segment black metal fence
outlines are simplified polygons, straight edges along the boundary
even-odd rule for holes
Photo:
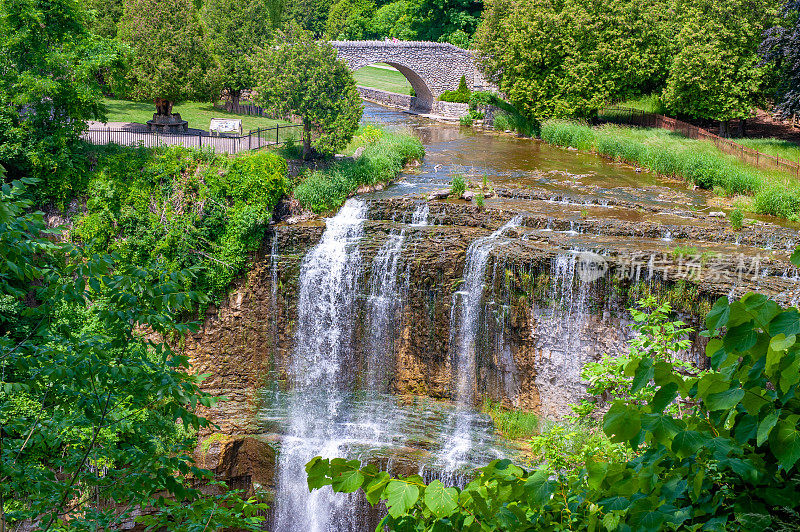
[[[279,125],[269,128],[261,128],[251,131],[244,135],[234,135],[222,134],[213,136],[206,132],[171,133],[152,132],[145,129],[132,129],[91,128],[82,135],[83,139],[95,145],[115,144],[129,146],[138,146],[152,148],[163,146],[179,145],[190,148],[210,149],[218,153],[236,154],[245,151],[283,144],[290,140],[299,140],[302,125]]]

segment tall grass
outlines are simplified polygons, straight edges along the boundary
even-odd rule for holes
[[[658,174],[683,178],[702,188],[713,190],[729,196],[745,195],[754,197],[753,206],[755,212],[796,220],[800,214],[800,185],[793,182],[785,183],[785,176],[777,172],[757,170],[720,151],[710,142],[688,139],[675,133],[659,129],[626,128],[612,125],[592,128],[582,123],[557,120],[550,120],[542,124],[541,138],[552,144],[575,147],[582,150],[592,150],[609,158],[643,166]]]
[[[303,207],[318,213],[330,211],[341,206],[349,195],[362,185],[372,185],[392,179],[398,174],[406,163],[415,159],[421,159],[424,155],[424,148],[418,139],[409,135],[383,132],[379,138],[367,146],[361,156],[356,159],[347,159],[336,163],[324,170],[314,171],[295,188],[294,196]]]
[[[773,138],[763,138],[759,139],[743,138],[736,138],[736,142],[763,153],[797,162],[800,162],[800,145],[794,142]]]
[[[513,440],[528,440],[540,432],[540,417],[536,414],[522,410],[516,409],[508,409],[499,404],[486,399],[483,405],[483,411],[491,416],[496,429],[503,437]]]

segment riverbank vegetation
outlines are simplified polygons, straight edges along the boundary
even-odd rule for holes
[[[571,455],[566,442],[553,442],[548,449],[568,455],[561,461],[552,460],[530,472],[505,460],[496,460],[476,472],[476,477],[462,489],[446,487],[438,480],[428,483],[417,475],[395,478],[373,466],[361,467],[358,461],[315,458],[307,464],[309,489],[330,485],[336,493],[362,490],[371,504],[386,503],[389,512],[380,524],[391,529],[435,530],[630,530],[793,530],[799,525],[798,502],[793,496],[800,487],[798,464],[800,457],[799,405],[794,396],[800,384],[800,352],[795,347],[795,337],[800,331],[800,317],[795,309],[783,309],[760,294],[750,294],[735,303],[721,297],[706,317],[709,369],[701,372],[679,360],[682,324],[665,321],[663,310],[646,303],[635,315],[642,335],[629,351],[624,364],[607,364],[613,378],[605,388],[615,390],[611,403],[599,426],[612,443],[602,445],[602,452]]]
[[[578,122],[550,120],[542,124],[541,137],[544,141],[557,145],[595,152],[612,159],[643,166],[660,175],[680,177],[702,188],[713,190],[720,195],[731,196],[741,195],[751,197],[753,201],[746,206],[753,212],[772,215],[789,219],[796,219],[800,213],[800,186],[779,172],[769,172],[755,169],[731,156],[720,152],[712,143],[689,139],[667,130],[627,128],[610,125],[594,128]]]
[[[154,528],[174,526],[176,517],[184,530],[226,527],[259,530],[264,505],[241,500],[238,492],[200,493],[195,482],[213,479],[212,473],[195,466],[191,458],[197,432],[211,424],[196,412],[197,405],[212,406],[217,399],[200,390],[201,377],[190,374],[187,360],[164,341],[196,330],[196,325],[181,322],[177,317],[206,302],[205,295],[185,288],[194,273],[127,262],[117,255],[52,238],[58,233],[46,227],[43,214],[33,209],[26,190],[37,182],[26,180],[3,185],[0,191],[0,344],[0,449],[0,528],[74,531],[118,528],[130,524],[143,508]],[[146,205],[151,199],[139,196]]]
[[[293,193],[303,207],[317,213],[328,212],[342,205],[348,196],[363,186],[372,186],[390,181],[397,175],[404,165],[413,160],[421,160],[424,155],[424,149],[419,140],[412,136],[381,131],[374,128],[366,128],[362,133],[364,138],[357,141],[364,148],[359,157],[336,162],[328,168],[311,172],[308,176],[304,177]]]

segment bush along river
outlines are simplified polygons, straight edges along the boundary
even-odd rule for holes
[[[308,493],[304,466],[313,456],[344,457],[376,464],[394,474],[419,475],[455,486],[468,482],[471,469],[498,457],[516,457],[517,447],[499,437],[481,405],[486,399],[555,419],[570,413],[568,404],[579,402],[586,392],[579,375],[583,365],[605,354],[622,354],[631,335],[629,307],[646,294],[669,302],[689,324],[702,331],[700,320],[717,297],[757,290],[786,305],[798,299],[798,273],[787,260],[800,238],[798,228],[763,219],[736,230],[709,205],[710,195],[595,156],[503,134],[471,131],[368,105],[363,121],[390,129],[411,130],[426,145],[427,157],[384,190],[354,197],[327,219],[276,224],[249,271],[219,308],[210,308],[201,330],[184,347],[198,373],[206,373],[205,389],[229,399],[205,412],[219,427],[218,433],[201,435],[196,458],[229,484],[270,502],[269,529],[282,532],[374,530],[383,509],[370,507],[361,495],[333,495],[329,488]],[[483,201],[439,198],[456,175]],[[704,339],[697,334],[682,357],[703,366]]]

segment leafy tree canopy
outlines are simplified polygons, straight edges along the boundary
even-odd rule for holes
[[[209,424],[195,413],[199,405],[211,406],[215,399],[199,389],[200,377],[188,374],[188,360],[157,338],[175,337],[196,329],[196,325],[177,322],[174,317],[205,298],[202,294],[181,290],[191,272],[181,271],[170,274],[119,264],[116,257],[53,241],[59,231],[47,229],[41,212],[31,212],[25,188],[34,181],[14,182],[0,188],[0,524],[33,526],[40,530],[91,530],[115,528],[135,510],[149,508],[151,527],[175,526],[178,518],[182,530],[237,526],[253,531],[261,519],[253,514],[264,507],[242,501],[236,493],[215,497],[202,496],[192,485],[195,479],[210,478],[210,473],[195,467],[190,457],[196,430]]]
[[[782,18],[779,24],[768,30],[761,48],[762,55],[767,60],[774,63],[779,77],[776,106],[776,110],[786,117],[796,114],[800,114],[800,0],[790,0],[784,3],[781,12]]]
[[[346,146],[356,131],[363,109],[353,76],[344,62],[338,59],[336,50],[328,44],[317,42],[309,33],[294,25],[283,41],[263,50],[256,58],[258,104],[273,109],[284,116],[295,115],[303,121],[304,158],[308,158],[313,150],[323,155],[332,155]]]
[[[479,58],[488,76],[520,111],[529,118],[576,116],[592,116],[604,105],[611,100],[657,87],[666,78],[668,61],[672,52],[672,37],[676,32],[675,14],[670,0],[654,0],[647,2],[635,0],[600,0],[596,2],[585,2],[581,0],[489,0],[484,11],[483,20],[472,42],[481,54]]]
[[[326,25],[326,36],[333,40],[363,40],[370,36],[371,20],[375,11],[375,3],[371,0],[339,0],[331,6]]]
[[[208,41],[197,11],[191,0],[125,0],[124,13],[119,25],[118,37],[132,48],[127,71],[128,97],[140,100],[163,99],[171,102],[210,99],[214,91],[213,75],[215,70],[215,64],[209,50]]]
[[[748,117],[755,106],[761,101],[767,79],[766,72],[757,53],[764,32],[774,18],[774,3],[760,0],[732,0],[721,2],[710,0],[680,0],[678,6],[681,28],[677,38],[678,50],[670,66],[669,75],[663,97],[664,103],[672,112],[697,118],[727,121],[731,119]]]
[[[202,12],[203,19],[207,26],[211,52],[220,66],[219,81],[222,87],[228,91],[234,103],[238,103],[241,91],[253,87],[254,79],[249,58],[256,48],[264,46],[271,36],[272,5],[266,0],[205,0]]]
[[[11,179],[23,177],[38,177],[42,180],[36,191],[40,200],[51,199],[61,203],[71,196],[81,180],[82,168],[76,155],[78,134],[86,127],[86,120],[103,118],[104,110],[100,102],[100,87],[94,75],[97,69],[119,65],[119,47],[107,40],[92,36],[86,28],[87,13],[76,0],[0,0],[0,163],[5,166]]]

